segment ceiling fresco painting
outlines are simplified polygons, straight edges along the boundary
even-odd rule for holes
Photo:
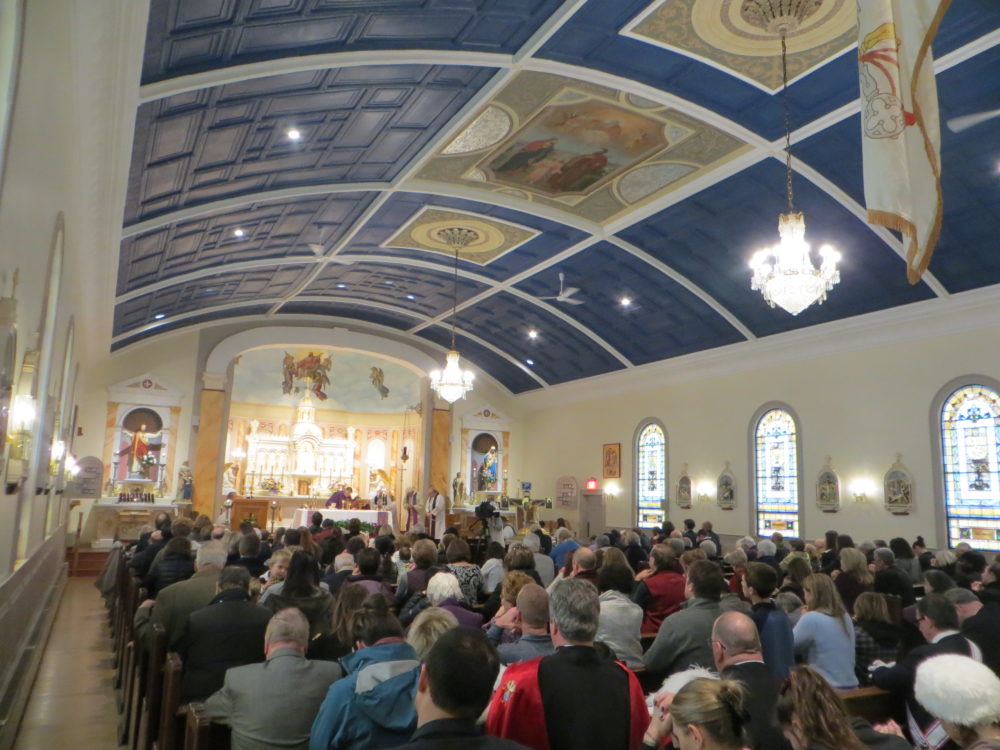
[[[994,0],[952,0],[933,45],[940,106],[944,223],[930,269],[917,284],[908,284],[900,237],[865,223],[854,0],[809,0],[810,14],[788,40],[790,84],[782,96],[779,38],[761,29],[752,5],[736,0],[151,0],[122,223],[112,343],[115,350],[186,327],[295,325],[334,326],[403,339],[440,360],[454,331],[462,358],[514,394],[773,337],[878,312],[932,305],[1000,284],[1000,128],[994,120],[956,131],[944,123],[995,108],[1000,96],[1000,4]],[[748,263],[754,252],[777,241],[777,215],[785,209],[784,137],[786,105],[790,116],[796,208],[805,212],[810,242],[835,244],[842,254],[841,281],[825,302],[794,317],[769,307],[751,287]],[[457,310],[453,314],[456,236],[464,238],[458,254]],[[379,395],[362,380],[347,398]]]
[[[588,220],[602,223],[618,216],[622,210],[684,183],[685,179],[740,154],[745,145],[737,139],[665,105],[608,88],[547,74],[521,73],[470,121],[469,125],[421,171],[421,179],[459,183],[468,188],[493,191],[567,210]],[[506,120],[489,112],[504,111]],[[509,131],[496,138],[505,124]]]

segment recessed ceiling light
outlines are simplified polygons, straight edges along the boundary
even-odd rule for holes
[[[384,282],[386,286],[394,286],[394,282],[390,281],[386,281]]]
[[[414,295],[410,294],[408,294],[407,296],[406,294],[406,299],[411,300],[411,301],[416,299]]]
[[[527,365],[532,366],[534,366],[535,362],[531,359],[526,359],[528,360],[525,360]]]
[[[154,315],[154,319],[157,320],[163,319],[165,316],[165,314],[161,313]]]
[[[338,289],[346,289],[348,285],[344,284],[338,284],[336,285]]]
[[[237,228],[233,230],[233,235],[238,238],[244,237],[245,233],[243,229],[241,228]]]
[[[294,141],[300,140],[302,136],[301,131],[295,128],[289,128],[286,130],[286,134],[289,140]]]
[[[538,330],[530,329],[527,334],[530,339],[537,339],[538,335],[539,335],[537,331]]]
[[[622,296],[620,300],[620,305],[626,308],[630,306],[632,302],[631,298],[626,296]]]

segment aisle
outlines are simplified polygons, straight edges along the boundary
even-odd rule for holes
[[[116,728],[118,719],[113,681],[111,650],[106,610],[92,578],[70,578],[67,583],[51,634],[15,744],[15,750],[48,750],[61,747],[100,750],[117,748]]]

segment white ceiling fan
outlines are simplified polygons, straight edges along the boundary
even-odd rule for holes
[[[955,133],[959,133],[989,120],[1000,116],[1000,109],[995,109],[952,118],[946,121],[947,128]]]
[[[315,243],[309,243],[309,249],[319,258],[324,258],[325,249],[321,244]],[[354,261],[346,259],[340,259],[335,256],[326,258],[327,262],[346,265],[351,265]]]
[[[578,305],[583,304],[583,300],[572,297],[580,291],[578,287],[564,287],[565,274],[561,272],[558,274],[560,283],[559,294],[555,296],[551,296],[539,297],[540,300],[553,300],[557,302],[561,302],[574,305]]]

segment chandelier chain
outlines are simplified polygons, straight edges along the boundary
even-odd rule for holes
[[[787,206],[788,212],[792,213],[794,209],[792,178],[791,125],[790,101],[788,91],[787,56],[786,34],[782,32],[781,37],[781,54],[783,89],[782,94],[784,114],[786,166],[786,184]]]
[[[456,328],[457,306],[458,273],[459,255],[459,248],[457,244],[455,247],[454,274],[453,285],[453,313],[451,323],[451,349],[454,350],[456,337],[455,332]]]

